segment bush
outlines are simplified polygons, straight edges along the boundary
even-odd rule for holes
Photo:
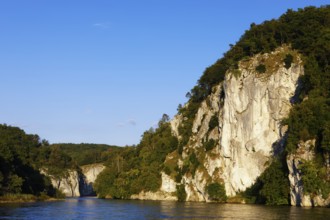
[[[219,122],[218,116],[217,115],[213,115],[210,120],[209,125],[209,129],[210,131],[214,129],[214,128],[218,126]]]
[[[185,185],[183,184],[179,184],[181,185],[177,185],[177,193],[176,191],[178,200],[180,202],[186,201],[186,197],[187,195],[185,189]]]
[[[223,184],[217,183],[212,183],[206,186],[206,192],[208,193],[210,201],[211,200],[221,202],[225,202],[227,199],[225,188]]]
[[[205,150],[208,151],[212,150],[216,145],[216,144],[215,140],[211,139],[209,140],[208,141],[204,143]]]
[[[165,174],[170,175],[171,173],[171,169],[167,166],[165,166],[163,170]]]
[[[319,174],[320,169],[318,168],[314,162],[310,161],[304,161],[300,166],[299,168],[302,174],[302,180],[303,184],[304,192],[313,196],[318,194],[320,189],[324,188],[323,185],[324,183],[322,179]]]
[[[266,66],[263,64],[261,64],[256,67],[256,71],[259,73],[265,73],[266,71]]]
[[[289,187],[288,172],[287,167],[284,161],[278,159],[272,162],[272,163],[264,172],[260,177],[260,180],[262,184],[262,187],[260,191],[260,195],[264,198],[265,203],[268,205],[288,205],[289,203]]]
[[[289,187],[288,172],[286,164],[285,159],[279,160],[281,159],[275,159],[271,164],[262,174],[251,187],[247,188],[245,192],[243,192],[243,196],[246,198],[248,203],[255,203],[271,205],[289,205]]]
[[[289,69],[290,68],[293,61],[293,56],[291,54],[287,54],[284,59],[283,62],[284,60],[285,65],[284,65],[286,69]]]

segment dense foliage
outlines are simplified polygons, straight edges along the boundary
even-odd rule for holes
[[[206,192],[208,193],[210,200],[221,202],[225,202],[227,199],[226,192],[223,184],[217,183],[212,183],[206,186]]]
[[[118,146],[111,146],[103,144],[89,144],[85,143],[77,144],[72,144],[70,143],[66,144],[60,143],[62,144],[52,144],[51,147],[54,148],[58,148],[64,153],[72,158],[72,160],[76,162],[79,166],[96,163],[102,163],[108,160],[108,152],[110,148],[118,148]]]
[[[175,190],[177,190],[176,194],[177,192],[177,197],[179,202],[187,201],[186,200],[187,195],[185,189],[185,185],[183,184],[179,184],[178,186],[177,184],[177,189]]]
[[[48,147],[46,141],[41,141],[37,135],[28,135],[22,130],[18,128],[5,125],[0,125],[0,195],[23,193],[26,194],[55,196],[60,194],[51,186],[49,179],[40,173],[40,168],[44,161],[45,162],[50,165],[51,163],[52,152],[49,150],[48,158],[43,153]],[[54,166],[61,163],[61,160],[56,160],[56,163],[54,160]]]
[[[314,58],[323,74],[328,70],[329,54],[330,21],[329,16],[329,6],[319,8],[309,7],[297,11],[289,10],[277,20],[266,21],[259,25],[252,23],[250,27],[235,45],[230,45],[231,49],[220,59],[214,64],[206,69],[196,85],[191,92],[192,101],[203,101],[211,92],[212,87],[220,82],[224,79],[227,70],[232,69],[237,69],[239,61],[246,57],[252,56],[258,53],[264,53],[273,51],[276,48],[285,44],[290,44],[292,48],[297,50],[307,58],[305,61],[309,62],[310,58]],[[316,72],[307,73],[306,79],[312,76],[320,75]],[[290,57],[286,57],[285,62],[287,67],[290,62]],[[327,86],[328,81],[322,83]]]
[[[257,180],[255,184],[243,193],[245,197],[250,201],[247,202],[256,203],[264,203],[270,205],[289,205],[289,187],[288,172],[286,164],[284,158],[280,159],[279,158],[274,160],[271,164]]]
[[[163,117],[159,123],[159,127],[155,130],[151,129],[143,134],[140,144],[136,147],[128,147],[122,150],[113,150],[108,161],[106,170],[99,175],[94,186],[97,193],[100,197],[125,198],[129,198],[132,194],[136,194],[142,191],[156,191],[159,189],[161,182],[160,172],[163,168],[166,155],[173,151],[178,147],[178,139],[172,135],[168,121],[168,117]]]

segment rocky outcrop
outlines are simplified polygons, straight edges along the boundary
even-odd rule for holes
[[[205,187],[212,182],[224,183],[227,196],[233,196],[251,186],[267,167],[267,161],[283,149],[286,127],[282,127],[280,123],[283,118],[287,117],[292,105],[292,101],[298,86],[298,79],[303,73],[303,65],[299,55],[288,47],[284,46],[271,53],[267,54],[259,54],[249,59],[239,62],[238,69],[228,71],[225,80],[212,89],[212,93],[201,103],[194,120],[192,128],[192,134],[189,138],[188,144],[183,148],[183,153],[177,161],[177,165],[182,168],[189,159],[189,155],[195,152],[201,164],[194,173],[184,173],[181,183],[185,185],[188,201],[207,201],[208,196]],[[171,122],[173,133],[180,139],[178,129],[185,120],[179,113]],[[283,59],[287,53],[294,54],[294,60],[289,69],[284,67]],[[262,74],[255,70],[262,64],[268,69]],[[210,129],[210,123],[215,117],[218,121],[217,126]],[[205,150],[205,146],[211,143],[215,145],[211,150]],[[160,190],[165,193],[164,188]]]
[[[243,191],[254,183],[256,179],[266,168],[265,164],[269,158],[281,150],[283,143],[283,136],[282,129],[280,124],[281,120],[288,116],[291,106],[290,100],[294,97],[298,84],[298,79],[303,73],[303,66],[301,61],[298,57],[288,70],[283,66],[282,61],[281,54],[286,55],[288,48],[283,47],[270,54],[257,55],[247,62],[241,62],[239,66],[240,76],[236,78],[234,73],[230,72],[227,74],[224,85],[225,98],[222,117],[220,144],[221,148],[220,153],[224,170],[221,177],[225,180],[225,186],[227,195],[232,196],[238,192]],[[272,63],[268,66],[269,72],[261,73],[256,72],[256,67],[263,63],[263,61]]]
[[[131,199],[138,200],[155,200],[172,201],[176,201],[177,199],[178,198],[174,195],[176,194],[171,194],[161,191],[153,192],[147,191],[149,192],[146,192],[143,191],[138,194],[135,194],[131,196]]]
[[[96,194],[93,188],[93,184],[95,181],[97,177],[105,168],[106,167],[102,164],[89,164],[91,165],[86,165],[81,167],[82,174],[80,179],[80,190],[81,196],[95,196]]]
[[[177,184],[172,178],[163,172],[161,172],[162,182],[162,184],[160,188],[161,189],[156,192],[152,192],[148,191],[148,192],[143,191],[138,194],[135,194],[131,196],[131,199],[144,200],[157,200],[176,201],[177,199],[176,192],[176,188]]]
[[[48,174],[46,170],[43,170],[40,172],[49,177],[54,188],[55,188],[61,191],[67,197],[79,197],[80,195],[79,185],[80,185],[79,181],[80,177],[79,173],[75,170],[68,170],[60,177],[55,177],[51,175]]]
[[[297,151],[293,154],[288,155],[287,159],[287,163],[289,171],[290,191],[290,195],[291,205],[296,206],[308,207],[315,206],[326,206],[330,204],[330,196],[326,199],[323,198],[322,195],[316,195],[312,196],[304,193],[304,188],[302,180],[302,175],[300,168],[301,165],[307,161],[312,161],[315,156],[314,150],[315,144],[315,140],[309,140],[305,142],[300,142]]]
[[[50,178],[52,185],[57,189],[64,193],[66,197],[92,196],[96,195],[93,189],[93,185],[98,175],[104,170],[105,166],[101,164],[92,164],[86,165],[81,167],[81,171],[73,170],[68,170],[60,177],[55,177],[48,174],[47,170],[42,170],[41,172]]]

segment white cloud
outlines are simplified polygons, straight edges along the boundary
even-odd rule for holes
[[[135,120],[134,119],[130,119],[128,122],[129,124],[135,126],[137,124]]]
[[[115,126],[119,127],[134,126],[138,125],[137,124],[137,123],[134,119],[130,119],[126,122],[121,122],[117,123],[117,125]]]
[[[120,122],[119,124],[118,122],[116,126],[119,127],[124,127],[125,125],[125,124]]]
[[[93,26],[97,28],[104,29],[108,29],[110,26],[110,24],[106,22],[104,23],[94,23]]]

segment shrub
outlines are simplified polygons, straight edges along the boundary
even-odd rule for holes
[[[286,69],[289,69],[290,68],[293,61],[293,56],[291,54],[287,54],[284,59],[283,62],[284,60],[285,65],[284,65]]]
[[[179,184],[181,185],[177,185],[177,197],[179,202],[182,202],[186,200],[186,196],[187,196],[185,189],[185,185],[183,184]]]
[[[208,141],[204,143],[205,150],[208,151],[212,150],[216,145],[216,144],[215,140],[211,139],[208,140]]]
[[[256,67],[256,71],[259,73],[265,73],[266,71],[266,66],[263,64],[261,64]]]
[[[226,192],[223,184],[217,183],[212,183],[206,186],[206,190],[209,196],[209,199],[212,200],[220,202],[225,202],[227,199]]]
[[[171,173],[171,169],[167,166],[165,166],[163,170],[165,174],[170,175]]]
[[[209,125],[209,130],[213,130],[217,125],[218,127],[219,122],[218,117],[217,115],[213,115],[210,120]]]
[[[303,175],[302,174],[302,179],[304,190],[304,192],[312,195],[316,195],[318,194],[318,190],[321,188],[322,182],[321,178],[319,178],[318,171],[318,169],[315,164],[311,161],[304,161],[304,163],[300,165],[299,169],[300,169]]]

